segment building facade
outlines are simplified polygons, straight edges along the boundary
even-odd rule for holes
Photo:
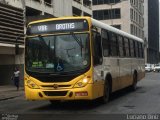
[[[93,12],[93,16],[94,18],[112,26],[113,26],[126,32],[134,35],[143,39],[144,37],[144,33],[143,29],[144,25],[144,20],[143,16],[144,12],[143,0],[93,0],[93,7],[92,5]]]
[[[23,34],[25,33],[25,28],[28,22],[29,22],[36,19],[41,19],[40,15],[41,16],[55,17],[68,16],[92,16],[92,0],[0,0],[0,77],[1,75],[0,81],[0,85],[9,84],[13,84],[11,80],[10,79],[13,74],[14,68],[18,66],[20,68],[21,74],[21,78],[23,79],[24,58],[24,38]],[[17,49],[16,45],[18,44],[18,49]],[[18,50],[18,54],[16,51]]]
[[[147,45],[146,57],[147,55],[146,63],[157,64],[159,61],[159,0],[153,0],[155,1],[148,0],[144,0],[144,4],[145,12],[144,16],[145,20],[145,25],[144,29],[145,33],[146,47]]]

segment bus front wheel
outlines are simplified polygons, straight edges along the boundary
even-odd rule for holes
[[[104,86],[104,90],[103,95],[100,99],[101,102],[103,103],[107,103],[109,101],[110,93],[110,87],[109,82],[110,81],[106,80]]]

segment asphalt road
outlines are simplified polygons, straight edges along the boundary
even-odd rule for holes
[[[137,90],[133,92],[128,89],[124,89],[120,91],[113,94],[109,103],[105,104],[102,104],[97,101],[92,102],[86,101],[81,102],[77,101],[73,102],[63,102],[60,104],[55,105],[57,106],[53,106],[47,101],[26,101],[23,95],[17,97],[12,99],[0,101],[0,109],[1,117],[4,118],[8,115],[6,114],[11,115],[8,117],[17,117],[12,115],[24,115],[23,117],[35,115],[40,117],[38,118],[44,118],[42,117],[46,116],[51,119],[51,116],[55,118],[61,117],[66,119],[67,114],[68,115],[73,115],[71,116],[77,119],[83,119],[83,116],[88,116],[86,115],[92,116],[98,116],[103,115],[100,117],[104,118],[106,114],[110,115],[131,114],[160,114],[160,73],[156,73],[150,72],[151,73],[146,73],[146,77],[138,83],[138,85]],[[160,119],[160,116],[157,116],[158,119]],[[92,118],[96,119],[96,117]]]

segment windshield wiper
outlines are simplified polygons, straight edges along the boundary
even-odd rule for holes
[[[73,31],[72,33],[71,31],[71,34],[74,39],[79,45],[81,48],[81,57],[82,55],[82,49],[84,48],[82,44],[82,40],[79,40]]]
[[[40,35],[38,35],[39,40],[43,42],[46,47],[48,47],[48,45],[46,43],[44,38]]]
[[[83,48],[82,41],[78,39],[74,32],[71,32],[72,37],[74,38],[81,48]]]

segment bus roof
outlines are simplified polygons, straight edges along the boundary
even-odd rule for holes
[[[135,36],[125,32],[111,26],[99,21],[92,18],[91,17],[92,25],[93,25],[97,27],[105,29],[109,31],[111,31],[120,35],[128,37],[128,38],[136,40],[140,42],[144,42],[143,39],[139,38]]]

